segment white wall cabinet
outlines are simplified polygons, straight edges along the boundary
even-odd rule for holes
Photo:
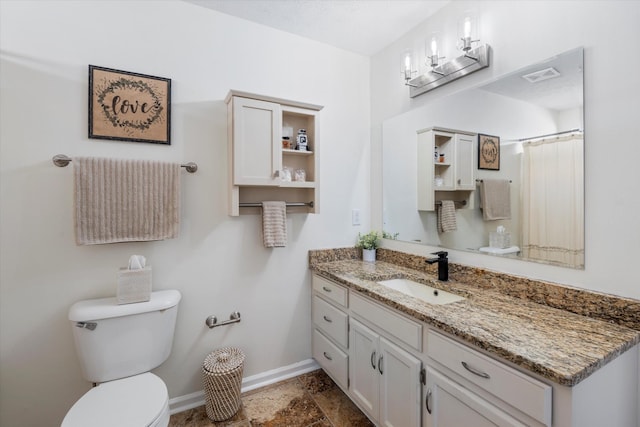
[[[356,320],[350,318],[350,356],[349,360],[350,378],[350,392],[353,399],[369,416],[373,420],[383,426],[408,427],[420,425],[420,375],[421,361],[407,352]]]
[[[228,114],[229,214],[235,217],[241,213],[242,204],[259,203],[266,200],[280,200],[292,203],[308,203],[311,205],[292,208],[292,212],[319,213],[318,191],[319,179],[318,151],[319,145],[318,116],[321,106],[231,90],[226,99]],[[283,138],[285,129],[291,132],[290,143],[295,140],[299,129],[305,129],[307,138],[307,150],[297,150],[286,147]],[[296,180],[296,173],[299,169],[304,171],[304,179]],[[243,213],[256,213],[255,209],[242,209]],[[290,171],[289,179],[285,173],[285,168]]]
[[[476,135],[472,133],[438,128],[430,128],[418,131],[417,136],[417,202],[418,210],[431,211],[435,210],[437,202],[443,200],[452,200],[466,203],[459,207],[472,208],[473,197],[471,195],[475,188],[474,150]]]

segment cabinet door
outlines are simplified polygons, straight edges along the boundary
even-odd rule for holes
[[[378,370],[380,375],[380,425],[387,427],[420,427],[420,371],[421,361],[387,340],[381,336],[379,346]]]
[[[427,380],[424,404],[424,427],[459,427],[463,426],[484,427],[524,427],[526,426],[503,411],[487,402],[479,396],[428,366],[426,370]]]
[[[473,136],[461,134],[456,134],[455,139],[456,143],[455,152],[455,160],[454,164],[455,172],[455,188],[458,190],[475,190],[474,167],[473,159],[474,147],[474,142],[475,138]]]
[[[378,418],[379,380],[378,365],[377,365],[379,357],[378,350],[378,344],[379,338],[377,334],[365,326],[351,318],[350,322],[349,351],[349,368],[350,384],[349,389],[353,398],[360,407],[374,420]]]
[[[281,106],[275,103],[239,97],[233,97],[233,185],[263,185],[278,186],[280,181],[277,175],[282,168],[281,144],[282,122]]]
[[[417,135],[417,209],[420,211],[434,211],[434,136],[432,131],[419,131]]]

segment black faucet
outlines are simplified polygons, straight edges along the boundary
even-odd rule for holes
[[[438,279],[441,281],[448,281],[448,252],[444,251],[439,251],[431,254],[438,255],[438,258],[427,259],[426,262],[432,264],[438,262]]]

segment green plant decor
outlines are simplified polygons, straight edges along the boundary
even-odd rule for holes
[[[378,248],[380,240],[382,236],[380,232],[374,231],[364,234],[358,233],[358,240],[355,247],[369,250],[373,250]]]

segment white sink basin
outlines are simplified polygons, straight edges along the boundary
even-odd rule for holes
[[[377,282],[380,284],[405,294],[422,300],[428,303],[440,305],[449,304],[466,299],[464,297],[419,283],[406,279],[393,279]]]

